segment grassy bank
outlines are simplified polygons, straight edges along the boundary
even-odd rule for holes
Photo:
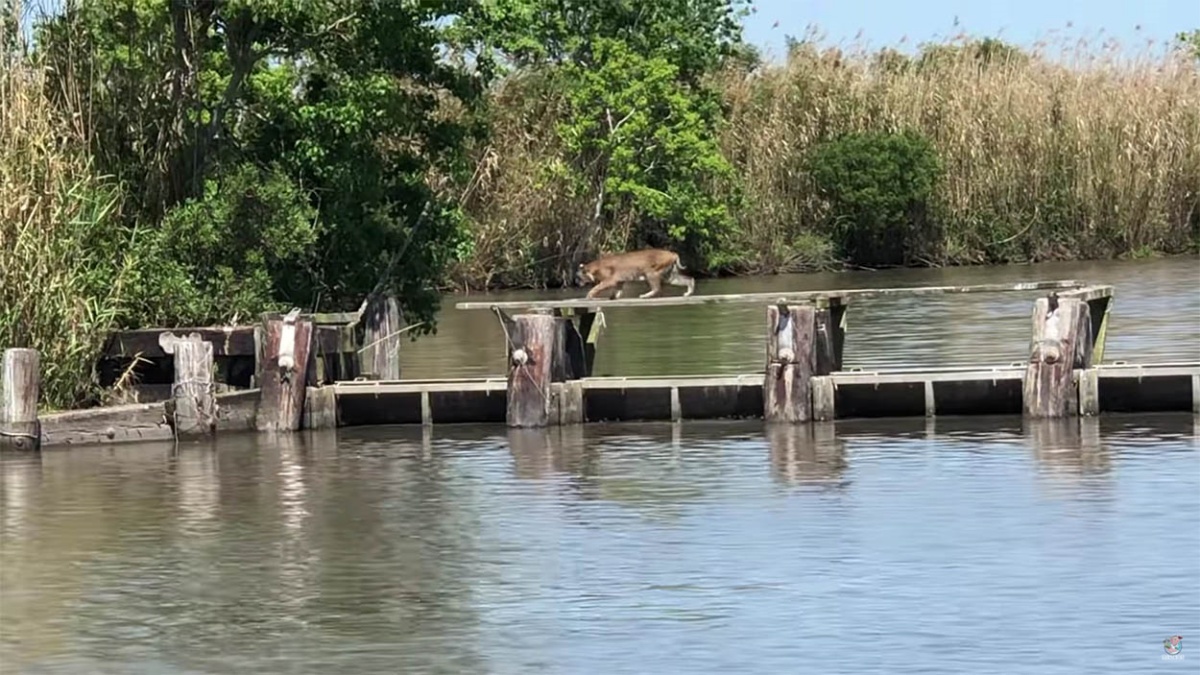
[[[727,239],[728,263],[712,271],[745,274],[796,271],[858,263],[837,245],[837,216],[812,181],[808,165],[814,149],[847,133],[914,131],[931,141],[942,167],[921,228],[909,226],[897,234],[909,252],[905,265],[953,265],[1125,257],[1194,251],[1200,238],[1200,76],[1195,61],[1180,53],[1120,60],[1114,47],[1079,45],[1053,59],[988,41],[927,46],[916,58],[893,51],[822,49],[806,42],[794,45],[785,63],[756,69],[728,68],[714,79],[727,110],[719,146],[735,169],[733,180],[708,187],[727,198],[735,223]],[[494,96],[494,128],[490,144],[477,153],[478,179],[468,206],[475,233],[475,247],[449,274],[457,287],[551,286],[572,262],[573,246],[588,225],[592,194],[573,195],[547,168],[565,160],[555,127],[563,115],[564,101],[544,80],[526,74],[505,81]],[[618,228],[598,244],[609,250],[629,245]]]

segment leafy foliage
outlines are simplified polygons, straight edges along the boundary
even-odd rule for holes
[[[499,69],[506,63],[521,68],[547,70],[567,103],[566,115],[556,126],[563,154],[544,169],[566,181],[575,195],[593,198],[592,223],[574,245],[574,257],[595,249],[650,245],[682,247],[699,263],[720,261],[720,239],[731,225],[727,205],[708,188],[732,172],[715,141],[722,114],[719,98],[703,78],[728,60],[750,61],[753,57],[740,47],[740,18],[744,11],[742,0],[669,0],[660,3],[523,0],[485,0],[460,26],[461,34],[474,41],[485,68]]]
[[[138,295],[135,301],[136,312],[153,325],[170,324],[181,316],[204,317],[237,316],[249,318],[262,308],[274,305],[273,291],[283,283],[291,267],[304,265],[317,239],[316,210],[288,176],[276,166],[265,168],[247,163],[232,167],[217,178],[207,180],[205,194],[169,210],[159,229],[150,235],[154,255],[147,256],[147,268],[136,290],[154,289],[154,296]]]
[[[46,58],[60,78],[89,81],[84,107],[95,111],[90,137],[100,169],[120,177],[131,197],[129,221],[155,227],[162,272],[131,320],[144,323],[208,323],[285,304],[310,308],[354,309],[378,283],[396,290],[410,319],[432,330],[438,295],[431,290],[456,247],[462,225],[451,192],[434,188],[467,170],[464,143],[471,132],[470,114],[445,115],[448,105],[467,111],[482,90],[476,78],[438,58],[443,36],[434,21],[462,9],[454,0],[364,3],[347,0],[238,0],[179,3],[163,0],[69,2],[63,14],[41,25],[38,37]]]
[[[845,254],[863,264],[903,264],[910,261],[909,234],[924,224],[926,206],[941,172],[941,166],[934,147],[927,139],[911,130],[898,133],[868,132],[845,135],[816,147],[809,160],[809,172],[820,194],[830,201],[835,234]]]
[[[506,63],[521,68],[570,63],[589,68],[600,62],[604,40],[623,42],[631,52],[643,55],[655,54],[676,65],[683,81],[693,85],[703,75],[720,65],[727,56],[744,56],[740,20],[748,12],[749,0],[668,0],[652,3],[629,0],[590,2],[586,0],[480,0],[465,11],[457,33],[459,39],[477,46],[481,62],[497,68]]]

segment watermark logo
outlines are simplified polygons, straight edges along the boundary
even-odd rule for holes
[[[1163,640],[1163,647],[1165,654],[1163,657],[1164,660],[1173,660],[1182,659],[1182,636],[1176,635],[1168,637]]]

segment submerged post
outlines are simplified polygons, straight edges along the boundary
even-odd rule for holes
[[[1090,368],[1092,359],[1092,346],[1091,323],[1088,304],[1081,299],[1068,297],[1060,298],[1052,293],[1049,297],[1037,299],[1034,307],[1031,352],[1023,384],[1023,412],[1029,418],[1058,418],[1078,414],[1078,388],[1074,378],[1075,370]]]
[[[165,353],[173,356],[174,370],[172,396],[166,405],[167,421],[172,427],[176,437],[208,435],[215,431],[216,421],[215,391],[213,385],[213,344],[195,332],[182,338],[166,331],[159,336],[159,343]]]
[[[40,355],[35,349],[13,348],[5,350],[0,366],[0,447],[16,450],[39,450],[41,446],[41,432],[37,409],[40,392]]]
[[[505,331],[508,363],[506,423],[510,427],[542,427],[559,424],[558,407],[553,400],[554,394],[550,385],[556,378],[563,379],[565,372],[565,347],[562,343],[563,335],[558,318],[548,314],[527,314],[510,318],[497,308],[497,314]]]
[[[814,369],[814,346],[816,319],[816,309],[811,305],[781,305],[767,307],[767,362],[763,386],[764,420],[768,422],[796,423],[810,421],[812,417],[811,381]]]
[[[313,323],[311,319],[300,317],[300,311],[297,307],[285,316],[267,315],[264,322],[258,368],[260,388],[260,402],[256,418],[256,426],[259,431],[295,431],[301,428],[305,401],[308,366],[313,338]]]

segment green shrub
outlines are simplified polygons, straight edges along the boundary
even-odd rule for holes
[[[926,213],[929,199],[941,173],[941,164],[931,143],[921,135],[910,131],[891,133],[875,131],[845,135],[815,147],[809,159],[808,170],[818,192],[828,202],[831,232],[845,257],[860,265],[906,265],[925,245],[937,239],[926,232]]]

